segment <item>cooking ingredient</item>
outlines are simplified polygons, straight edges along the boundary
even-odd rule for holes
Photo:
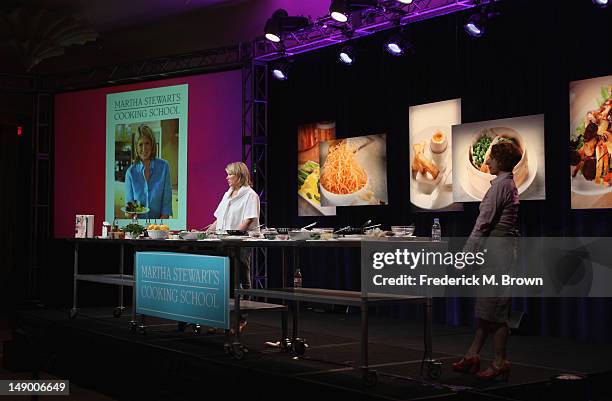
[[[493,140],[491,137],[484,135],[477,140],[474,144],[472,148],[472,161],[475,167],[480,169],[483,164],[485,160],[485,156]]]
[[[424,175],[429,172],[434,179],[436,179],[439,173],[439,169],[438,168],[433,161],[427,159],[424,154],[425,142],[422,142],[414,144],[413,143],[414,157],[411,167],[414,174],[419,171]]]

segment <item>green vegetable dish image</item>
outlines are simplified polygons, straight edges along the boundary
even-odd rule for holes
[[[480,168],[484,162],[486,153],[493,140],[490,136],[483,136],[477,140],[472,149],[472,161],[475,167]]]

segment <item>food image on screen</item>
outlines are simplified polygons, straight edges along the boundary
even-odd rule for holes
[[[570,85],[570,114],[571,126],[569,151],[570,153],[570,168],[572,199],[572,208],[612,208],[612,159],[612,76],[597,79],[573,82]]]
[[[453,126],[453,156],[454,176],[453,181],[457,184],[453,188],[454,200],[460,202],[481,201],[491,185],[490,181],[496,178],[489,171],[488,161],[490,157],[491,149],[494,145],[506,142],[514,144],[514,148],[520,152],[521,158],[513,170],[513,178],[521,199],[543,199],[545,195],[544,180],[544,165],[543,148],[544,126],[543,115],[516,118]]]
[[[311,216],[336,215],[335,207],[327,207],[321,205],[321,197],[319,189],[320,172],[319,159],[319,143],[335,138],[335,122],[322,122],[314,124],[306,124],[299,127],[297,136],[298,148],[298,178],[297,182],[298,196],[298,216]]]
[[[411,207],[413,211],[426,211],[430,210],[445,211],[463,210],[462,204],[453,204],[452,181],[452,149],[451,126],[461,122],[461,98],[413,106],[409,110],[410,196]]]
[[[386,168],[386,135],[371,135],[324,142],[320,145],[321,175],[320,181],[321,203],[325,206],[381,205],[387,203]]]
[[[344,139],[334,146],[330,147],[323,169],[324,172],[321,177],[321,184],[326,190],[335,194],[352,194],[364,188],[367,182],[367,174],[363,168],[357,161],[355,156],[356,146],[350,147]]]

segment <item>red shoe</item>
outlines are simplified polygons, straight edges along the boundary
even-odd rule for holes
[[[468,372],[474,374],[480,370],[480,363],[481,363],[479,355],[475,355],[468,358],[463,358],[459,361],[452,364],[452,369],[456,372],[460,373],[464,373]]]
[[[487,370],[476,373],[477,378],[485,380],[490,380],[495,378],[500,377],[504,380],[508,380],[511,370],[512,366],[511,362],[506,360],[500,368],[495,367],[492,363]]]

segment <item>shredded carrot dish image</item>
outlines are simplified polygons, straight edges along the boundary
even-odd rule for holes
[[[327,157],[324,163],[320,180],[321,185],[328,191],[337,194],[349,194],[357,191],[364,187],[367,181],[367,174],[355,158],[355,150],[348,145],[346,141],[340,141],[337,145],[330,146]]]

